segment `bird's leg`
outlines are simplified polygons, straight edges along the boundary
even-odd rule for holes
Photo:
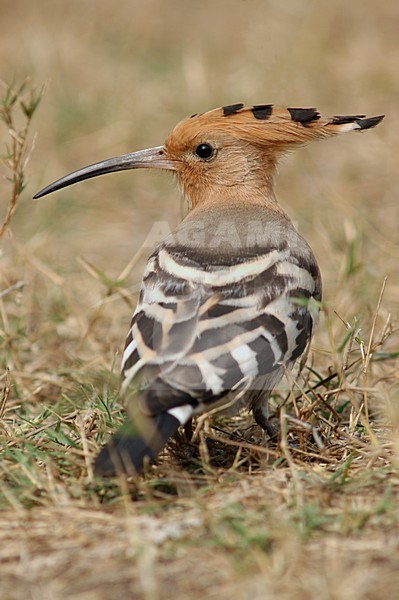
[[[263,401],[257,403],[252,410],[254,418],[257,424],[263,429],[264,433],[268,435],[270,439],[274,440],[278,437],[279,431],[279,427],[276,425],[271,423],[268,417],[268,406],[267,402]]]
[[[185,424],[183,429],[184,433],[185,440],[189,443],[192,439],[193,435],[193,420],[191,417]]]

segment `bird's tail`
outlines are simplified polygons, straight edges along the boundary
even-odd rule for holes
[[[138,413],[115,434],[101,450],[94,463],[94,470],[97,475],[104,476],[114,476],[122,474],[131,475],[141,474],[147,464],[153,462],[168,440],[176,431],[190,419],[193,409],[190,405],[185,405],[154,416],[147,416],[142,413]]]

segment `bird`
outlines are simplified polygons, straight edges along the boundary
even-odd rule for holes
[[[243,407],[252,410],[255,421],[268,436],[275,436],[276,430],[268,415],[268,399],[273,389],[308,347],[317,321],[322,294],[320,269],[310,246],[298,233],[289,217],[277,202],[274,189],[276,169],[279,158],[298,146],[351,131],[364,131],[378,125],[385,116],[346,115],[325,117],[314,108],[280,108],[270,104],[247,105],[235,103],[185,118],[176,125],[162,145],[98,162],[73,172],[49,185],[35,195],[35,199],[80,181],[115,171],[143,168],[156,168],[173,172],[187,201],[187,215],[177,227],[150,255],[144,271],[138,301],[126,339],[121,366],[121,392],[125,397],[127,420],[100,451],[94,462],[94,472],[100,476],[137,476],[153,463],[170,438],[195,415],[229,403],[237,411]]]

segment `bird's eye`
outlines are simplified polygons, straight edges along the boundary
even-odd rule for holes
[[[196,155],[200,158],[204,160],[210,159],[214,154],[214,149],[210,144],[206,143],[201,143],[196,147],[194,151]]]

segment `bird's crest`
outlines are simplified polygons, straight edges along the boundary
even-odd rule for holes
[[[302,144],[312,141],[351,131],[361,131],[374,127],[383,119],[384,115],[368,118],[363,115],[351,115],[327,117],[322,115],[314,108],[281,108],[275,107],[271,104],[261,104],[248,107],[241,103],[224,106],[201,114],[195,114],[179,122],[172,132],[168,140],[175,139],[189,138],[199,132],[203,133],[218,132],[237,137],[252,144],[263,146],[273,146],[278,150],[293,145]]]

